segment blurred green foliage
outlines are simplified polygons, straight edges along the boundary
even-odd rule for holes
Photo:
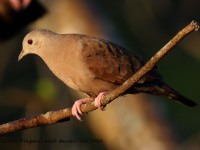
[[[45,78],[40,78],[37,82],[35,86],[35,91],[37,95],[38,93],[38,97],[39,95],[42,99],[47,100],[54,98],[55,98],[56,94],[56,88],[53,82],[51,82],[53,81]]]

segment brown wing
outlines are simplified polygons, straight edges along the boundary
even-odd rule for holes
[[[82,51],[83,57],[90,71],[93,72],[96,77],[102,80],[116,84],[121,84],[125,81],[137,71],[140,67],[144,65],[144,64],[143,60],[139,57],[138,56],[129,54],[127,50],[114,43],[101,39],[97,38],[93,38],[86,36],[82,39],[83,50]],[[151,77],[155,78],[155,73],[151,73],[142,80],[147,79],[152,80]]]

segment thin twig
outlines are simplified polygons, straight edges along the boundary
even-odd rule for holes
[[[175,46],[181,40],[188,34],[192,32],[193,31],[197,31],[199,27],[197,23],[193,21],[183,29],[176,34],[168,43],[153,56],[144,66],[125,82],[123,84],[112,91],[106,94],[101,100],[103,105],[106,105],[118,97],[125,91],[132,86],[138,81],[155,66],[155,64]],[[65,120],[69,120],[70,115],[72,117],[71,108],[65,108],[67,109],[63,109],[56,111],[50,111],[44,114],[42,114],[29,118],[24,118],[14,121],[0,125],[0,136],[10,133],[25,129],[31,128],[44,125],[52,124]],[[94,106],[94,102],[89,102],[89,103],[81,105],[81,111],[85,113],[98,109]]]

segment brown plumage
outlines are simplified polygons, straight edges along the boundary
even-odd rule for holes
[[[95,104],[97,107],[101,107],[101,98],[104,93],[113,89],[120,85],[129,78],[142,67],[145,63],[139,56],[131,54],[124,48],[118,45],[106,40],[98,38],[90,37],[85,35],[75,34],[57,34],[48,30],[44,29],[38,29],[27,34],[23,41],[23,49],[19,56],[19,60],[27,54],[36,54],[41,57],[53,73],[68,86],[74,89],[85,93],[92,97],[97,97],[95,100]],[[142,92],[157,95],[159,95],[170,98],[189,106],[195,106],[196,103],[184,97],[164,83],[160,74],[157,72],[155,67],[141,79],[134,86],[127,90],[124,94],[133,94]],[[87,98],[79,100],[75,103],[72,109],[73,114],[80,120],[79,114],[82,114],[80,110],[80,105],[87,102]]]

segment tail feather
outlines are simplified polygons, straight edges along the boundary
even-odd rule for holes
[[[179,93],[173,89],[165,83],[162,81],[157,80],[159,81],[147,82],[149,83],[137,84],[138,85],[134,86],[134,89],[136,89],[136,91],[150,94],[158,95],[166,97],[170,99],[176,100],[176,101],[191,107],[193,107],[197,105],[195,102],[183,96]]]

